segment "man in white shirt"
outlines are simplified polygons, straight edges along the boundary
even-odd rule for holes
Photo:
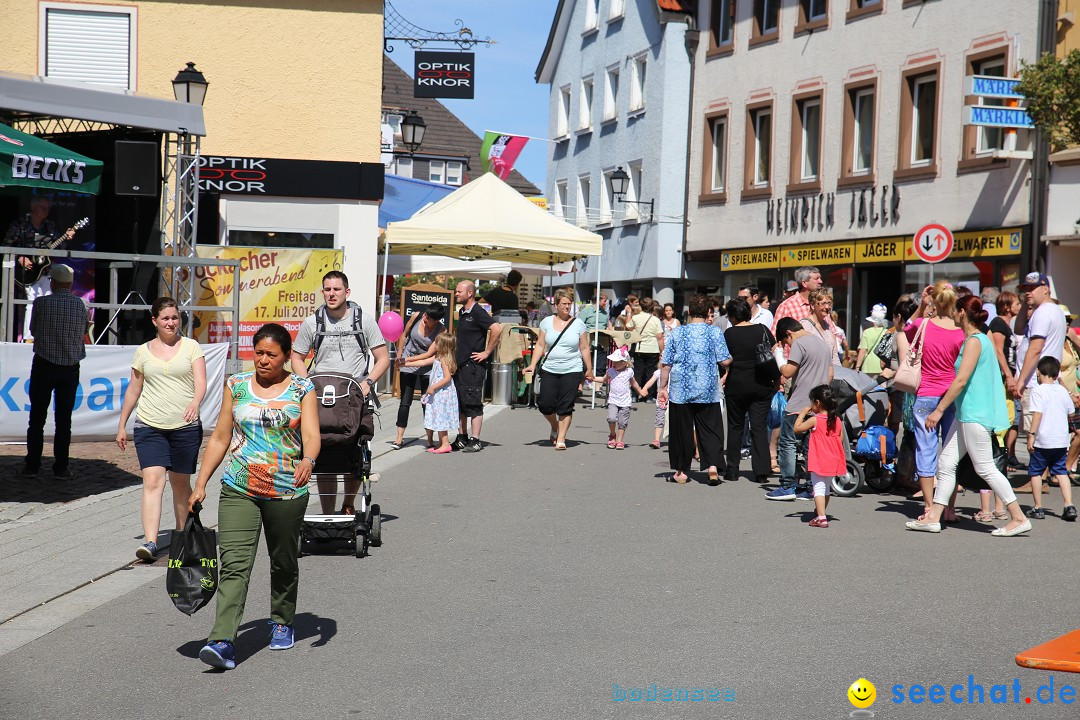
[[[1027,274],[1018,288],[1020,292],[1026,293],[1026,301],[1031,312],[1022,344],[1023,354],[1018,353],[1017,362],[1020,367],[1013,395],[1022,401],[1023,428],[1030,428],[1032,416],[1030,397],[1031,391],[1038,383],[1036,368],[1040,359],[1047,356],[1055,358],[1060,364],[1064,347],[1067,325],[1064,313],[1058,304],[1052,301],[1050,293],[1050,280],[1047,275],[1034,272]]]
[[[745,284],[740,287],[738,291],[738,297],[746,300],[750,306],[751,316],[751,322],[761,325],[771,330],[774,320],[773,314],[768,310],[760,306],[761,292],[757,286],[752,284]]]

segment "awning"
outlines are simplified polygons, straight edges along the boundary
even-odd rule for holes
[[[202,106],[166,99],[143,96],[130,91],[34,75],[0,72],[0,112],[30,118],[66,118],[173,133],[186,133],[200,137],[206,135]]]
[[[436,202],[453,192],[455,188],[446,185],[388,174],[384,178],[384,195],[379,210],[378,224],[380,228],[386,228],[388,222],[399,222],[411,218],[415,213]]]
[[[47,188],[94,194],[99,192],[103,163],[92,159],[31,135],[0,124],[0,186],[17,186]]]

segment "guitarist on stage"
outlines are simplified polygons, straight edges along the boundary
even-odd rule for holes
[[[55,224],[48,217],[51,207],[51,203],[48,197],[37,195],[30,200],[30,212],[23,218],[12,222],[5,235],[3,244],[9,246],[33,248],[43,248],[57,236]],[[51,293],[49,274],[47,270],[36,282],[23,286],[26,298],[32,304],[25,306],[22,337],[23,341],[32,339],[30,328],[33,301],[37,298]],[[35,265],[32,257],[19,256],[16,260],[25,271],[30,269]],[[65,240],[70,240],[74,235],[74,230],[68,230],[64,235]]]

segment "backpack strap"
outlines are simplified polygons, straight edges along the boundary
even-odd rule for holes
[[[347,307],[352,314],[352,329],[350,333],[355,337],[365,362],[363,376],[367,375],[370,369],[370,357],[362,327],[363,312],[360,305],[352,301],[347,301]],[[323,340],[326,335],[326,308],[325,304],[317,309],[315,315],[315,328],[312,357],[308,367],[309,371],[315,362]]]

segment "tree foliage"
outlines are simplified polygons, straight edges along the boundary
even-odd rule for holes
[[[1027,99],[1027,112],[1052,146],[1059,148],[1080,144],[1080,50],[1073,50],[1062,60],[1051,54],[1045,54],[1035,63],[1022,62],[1018,89]]]

